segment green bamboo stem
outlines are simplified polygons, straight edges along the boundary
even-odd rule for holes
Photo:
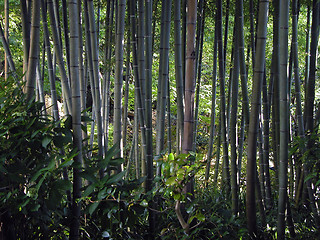
[[[1,22],[0,24],[0,38],[3,48],[5,52],[8,63],[14,77],[19,87],[20,85],[20,83],[16,74],[16,70],[15,65],[13,61],[11,53],[10,48],[5,38],[2,26],[1,27]]]
[[[161,63],[161,68],[160,81],[159,79],[160,85],[160,102],[158,102],[159,106],[159,115],[157,115],[158,130],[156,138],[156,155],[159,156],[164,149],[165,118],[166,106],[166,101],[169,76],[168,78],[169,70],[169,63],[170,33],[171,11],[171,0],[167,1],[164,1],[162,7],[162,12],[164,12],[163,23],[163,32],[161,32],[163,43],[163,48],[162,59],[160,59]]]
[[[256,148],[259,118],[259,112],[261,101],[261,91],[264,74],[265,62],[265,51],[267,30],[267,26],[269,5],[269,1],[259,0],[259,12],[257,34],[257,43],[254,67],[253,83],[252,94],[252,102],[250,116],[248,136],[248,149],[247,172],[247,178],[246,205],[247,223],[249,234],[254,237],[257,233],[256,211],[255,196],[255,186],[257,177],[256,174],[257,171],[256,166],[256,156],[257,150]]]
[[[274,77],[273,84],[273,102],[272,100],[273,108],[272,112],[273,116],[272,122],[273,124],[273,139],[275,139],[273,143],[274,167],[276,174],[277,183],[278,185],[279,155],[280,130],[280,120],[279,118],[280,114],[279,105],[280,107],[279,92],[280,87],[279,82],[279,74],[280,62],[279,55],[280,57],[279,50],[279,30],[280,32],[279,17],[280,16],[279,11],[280,7],[279,6],[280,2],[281,1],[277,0],[273,2],[274,11],[273,30],[274,34],[273,39],[273,48],[272,63],[273,79]]]
[[[309,77],[310,63],[310,39],[311,23],[311,10],[310,12],[311,4],[311,0],[308,4],[307,11],[307,16],[306,33],[306,38],[305,43],[306,41],[306,46],[305,53],[306,51],[305,64],[305,75],[304,73],[305,83],[304,85],[305,89],[306,89]]]
[[[23,43],[23,73],[25,74],[27,70],[28,66],[29,51],[30,45],[30,24],[29,20],[28,11],[26,0],[21,0],[20,3],[21,15],[22,25]]]
[[[183,81],[184,81],[183,77],[182,58],[182,53],[181,30],[181,7],[180,0],[175,0],[174,3],[174,25],[175,53],[175,78],[176,82],[177,100],[177,119],[178,123],[177,128],[177,153],[181,153],[181,147],[183,139],[184,104]]]
[[[64,39],[65,50],[66,62],[67,70],[70,74],[70,51],[69,34],[68,18],[67,9],[67,5],[66,0],[62,0],[62,24]]]
[[[314,130],[314,109],[315,91],[316,69],[317,51],[319,40],[319,31],[320,33],[319,27],[320,21],[319,17],[320,7],[320,2],[316,0],[313,1],[312,19],[311,32],[310,55],[310,62],[309,77],[307,81],[307,84],[305,98],[305,108],[304,113],[305,117],[306,131],[311,134]],[[312,150],[314,143],[313,139],[308,139],[308,143],[307,148]]]
[[[79,67],[79,20],[77,0],[68,0],[68,4],[69,16],[72,21],[70,21],[70,75],[72,95],[72,118],[73,140],[73,144],[75,149],[77,149],[78,153],[74,158],[75,163],[82,165],[82,141],[81,118],[81,111],[80,90]],[[72,218],[70,228],[70,239],[79,239],[80,235],[79,233],[80,223],[80,214],[81,204],[79,200],[81,197],[81,183],[80,170],[76,165],[73,169],[73,188],[72,211]]]
[[[280,112],[280,141],[279,164],[279,187],[278,210],[277,235],[278,239],[285,239],[285,217],[287,194],[288,174],[287,170],[288,164],[289,123],[288,100],[288,78],[287,74],[288,58],[288,32],[289,10],[289,1],[281,1],[279,10],[280,14],[279,49],[280,60],[279,77],[279,86],[280,84],[279,92],[280,104],[279,108]]]
[[[152,47],[152,6],[153,0],[146,0],[145,3],[145,38],[146,60],[145,70],[146,72],[146,99],[145,110],[146,114],[145,118],[146,122],[146,179],[145,187],[147,193],[152,190],[154,174],[153,167],[153,147],[152,124],[152,64],[153,60]],[[149,239],[153,239],[156,224],[155,219],[155,214],[153,210],[149,208],[149,234]],[[149,205],[154,209],[153,199],[149,200]]]
[[[67,106],[67,110],[66,114],[67,114],[72,111],[71,110],[71,92],[69,82],[65,68],[63,57],[62,55],[61,42],[59,38],[56,22],[56,18],[54,12],[54,6],[52,0],[48,0],[47,2],[48,6],[48,10],[50,19],[51,31],[54,44],[54,49],[56,57],[57,62],[58,62],[60,74],[61,76],[61,82],[63,90],[64,98],[65,101]]]
[[[233,76],[231,84],[231,95],[230,128],[229,126],[230,132],[229,133],[230,138],[231,154],[230,158],[231,168],[231,191],[232,209],[233,215],[237,216],[239,209],[239,187],[237,183],[237,175],[238,171],[237,164],[237,130],[236,125],[237,127],[238,113],[238,90],[239,82],[240,64],[238,39],[239,35],[235,34],[234,38],[234,55],[233,62],[234,60]],[[238,22],[236,20],[234,25],[235,29],[239,28]],[[236,33],[236,31],[233,32]]]
[[[115,157],[122,157],[123,155],[122,129],[122,103],[123,67],[124,37],[125,15],[125,7],[126,1],[122,0],[118,2],[117,24],[116,37],[115,56],[116,60],[115,71],[114,94],[114,120],[113,125],[114,123],[113,138],[113,144],[119,146],[120,150],[119,154]]]
[[[145,145],[146,147],[146,137],[145,118],[145,114],[143,110],[142,95],[140,83],[139,78],[138,61],[137,50],[136,27],[135,14],[135,1],[130,0],[129,10],[130,14],[131,32],[131,47],[133,55],[133,69],[135,85],[135,113],[138,115],[135,115],[137,122],[135,122],[136,136],[136,142],[135,140],[136,147],[135,154],[136,160],[136,164],[139,164],[139,167],[135,166],[140,170],[141,169],[141,165],[146,163],[140,164],[139,159],[141,151],[143,158],[146,153]],[[139,131],[138,129],[140,125],[141,136],[141,140],[142,146],[139,152],[138,145],[138,137]],[[137,174],[136,178],[139,175]],[[139,176],[140,178],[140,171]]]
[[[49,32],[47,20],[47,10],[45,7],[44,0],[41,0],[41,7],[42,19],[44,35],[45,48],[47,60],[48,70],[48,76],[50,84],[51,95],[52,115],[54,120],[57,121],[59,120],[59,112],[57,102],[57,93],[56,89],[54,73],[53,72],[53,68],[52,55],[50,45],[49,36]]]
[[[4,3],[5,22],[5,24],[4,35],[7,42],[9,45],[9,0],[5,0]],[[7,81],[9,76],[9,67],[8,60],[6,54],[5,55],[5,61],[4,65],[5,77],[5,81]]]
[[[216,186],[218,185],[218,179],[220,166],[220,162],[221,144],[221,124],[219,123],[217,127],[217,144],[216,149],[215,166],[213,180],[213,185]],[[220,119],[220,116],[218,116],[217,119]]]
[[[182,0],[182,4],[181,5],[182,9],[181,10],[182,14],[181,19],[182,17],[182,67],[183,85],[183,93],[184,95],[185,87],[186,69],[185,70],[186,64],[186,33],[187,29],[186,26],[187,20],[186,22],[187,16],[186,12],[187,4],[187,0]]]
[[[102,101],[103,123],[104,146],[105,155],[108,149],[109,139],[109,125],[110,103],[110,90],[111,76],[112,66],[111,62],[112,50],[112,40],[113,30],[112,26],[114,23],[114,18],[115,0],[110,0],[112,1],[108,1],[107,8],[108,8],[106,26],[105,32],[106,34],[105,59],[105,66],[106,70],[104,74],[102,88]],[[130,48],[127,48],[128,52]],[[130,45],[130,41],[128,44]]]
[[[268,89],[267,84],[266,77],[264,77],[263,84],[263,88],[262,92],[263,92],[262,100],[263,126],[263,160],[265,183],[265,203],[266,209],[270,209],[272,206],[271,184],[269,168],[269,155],[270,149],[269,151],[270,142],[269,144],[270,130],[269,126],[270,118],[270,101],[268,98]],[[270,84],[270,88],[272,88],[272,84]],[[270,82],[272,82],[272,79],[270,79]]]
[[[137,52],[139,77],[138,79],[140,87],[141,99],[141,110],[144,114],[144,122],[146,119],[146,107],[145,109],[146,101],[146,77],[145,54],[145,9],[143,0],[138,0],[138,17],[137,34],[136,39],[137,37]],[[146,152],[144,151],[142,155],[141,164],[142,176],[146,176],[147,174],[146,163]],[[145,151],[146,149],[146,141],[140,143],[144,145],[142,147]],[[143,127],[145,128],[145,121]],[[146,131],[145,129],[144,132]],[[145,135],[144,138],[146,137]]]
[[[95,84],[94,79],[92,53],[91,44],[90,29],[89,24],[88,3],[86,0],[84,3],[84,9],[83,13],[84,17],[85,33],[85,50],[87,61],[86,60],[87,68],[87,77],[86,82],[89,82],[90,90],[93,102],[91,108],[92,112],[92,116],[93,122],[92,120],[91,127],[89,141],[89,148],[91,148],[92,150],[95,132],[96,122],[96,118],[95,99],[96,101],[95,93],[94,88],[95,90]],[[92,156],[92,151],[90,151],[88,155],[89,160]],[[87,92],[87,88],[86,86],[86,90]]]
[[[241,120],[239,129],[238,146],[238,166],[237,164],[238,170],[238,177],[237,182],[239,186],[240,189],[241,185],[242,174],[242,163],[244,147],[245,137],[245,126],[246,128],[245,122],[244,111],[242,108]]]
[[[241,81],[241,88],[242,98],[246,128],[248,127],[249,119],[249,104],[248,93],[247,78],[247,74],[245,56],[244,50],[245,46],[244,41],[244,30],[243,32],[244,27],[243,4],[243,0],[237,0],[236,3],[236,17],[237,15],[236,21],[238,22],[238,26],[240,26],[236,29],[237,35],[237,39],[239,50],[240,73]]]
[[[259,154],[259,175],[260,183],[261,197],[264,202],[266,201],[265,190],[265,170],[263,146],[263,137],[262,118],[262,114],[260,114],[259,126],[258,135],[258,139],[257,143]]]
[[[36,75],[36,69],[38,64],[39,58],[39,52],[40,46],[39,48],[40,28],[40,4],[39,4],[35,1],[33,1],[32,8],[32,19],[31,32],[30,43],[31,41],[29,53],[28,67],[26,75],[26,84],[25,89],[26,97],[27,101],[30,101],[34,96],[35,91]]]
[[[98,53],[99,49],[97,41],[97,34],[95,18],[95,13],[94,9],[93,0],[89,0],[87,6],[88,14],[88,18],[90,33],[90,40],[91,44],[90,47],[92,56],[92,60],[93,80],[94,85],[91,85],[94,99],[93,99],[95,107],[96,115],[97,136],[98,146],[98,156],[102,159],[104,152],[103,144],[104,140],[102,124],[101,103],[100,81],[99,70],[99,62]],[[103,176],[101,169],[100,175]]]
[[[225,60],[224,54],[222,38],[222,1],[220,0],[217,3],[217,29],[216,27],[217,35],[218,48],[219,66],[219,70],[220,92],[220,110],[221,132],[221,143],[223,147],[223,171],[224,175],[223,177],[223,181],[227,195],[229,195],[230,191],[230,183],[229,160],[228,152],[227,131],[226,108],[225,85],[225,65],[224,58]]]
[[[205,176],[205,181],[207,187],[209,182],[210,169],[211,161],[213,154],[213,146],[215,131],[216,130],[215,123],[216,118],[215,114],[216,102],[216,95],[217,67],[217,34],[215,30],[214,46],[213,49],[213,62],[212,83],[212,88],[211,109],[211,113],[210,128],[210,132],[208,148],[207,160]]]
[[[199,1],[199,12],[200,12],[198,21],[199,23],[197,27],[196,51],[200,53],[196,56],[196,91],[195,96],[196,94],[194,119],[195,119],[194,127],[193,132],[194,130],[193,137],[194,137],[193,144],[193,151],[196,152],[196,148],[197,144],[196,142],[197,136],[197,132],[198,120],[199,122],[198,116],[200,100],[200,92],[201,80],[202,64],[203,44],[204,34],[205,14],[205,9],[203,6],[203,1]]]
[[[160,50],[159,57],[159,70],[157,82],[157,95],[156,116],[156,145],[159,146],[155,153],[157,157],[160,157],[161,147],[158,143],[160,140],[161,129],[160,128],[161,124],[160,123],[162,117],[160,114],[161,105],[163,101],[161,98],[162,85],[163,85],[161,81],[162,75],[164,52],[164,46],[165,38],[164,40],[165,34],[164,35],[165,17],[165,3],[163,0],[161,3],[161,10],[160,31],[160,37],[159,52]],[[160,176],[160,169],[158,166],[157,171],[157,176]]]

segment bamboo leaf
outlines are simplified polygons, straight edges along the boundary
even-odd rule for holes
[[[123,171],[117,174],[112,176],[106,183],[108,185],[110,185],[114,183],[118,182],[122,179],[126,172],[127,171]]]
[[[92,173],[85,171],[86,172],[82,172],[78,175],[81,177],[91,182],[91,183],[95,183],[97,182],[97,178]]]
[[[196,218],[200,221],[204,222],[205,221],[205,217],[202,213],[198,213],[195,215],[195,219]]]
[[[89,213],[91,216],[96,209],[100,203],[99,201],[95,202],[94,203],[90,205],[89,209]]]
[[[114,166],[118,166],[122,164],[123,162],[124,164],[124,159],[122,158],[117,158],[115,159],[111,159],[109,163],[110,165]]]
[[[312,179],[316,176],[316,173],[312,173],[307,176],[305,178],[304,182],[306,182]]]
[[[65,147],[64,146],[72,141],[72,137],[68,135],[64,136],[60,135],[56,136],[54,136],[53,141],[54,145],[59,148]]]
[[[68,180],[62,179],[58,179],[60,180],[57,180],[54,184],[55,187],[60,190],[63,191],[71,190],[72,186],[72,183]]]
[[[72,118],[70,114],[65,121],[64,124],[67,130],[68,129],[72,129]]]
[[[62,168],[67,167],[73,164],[73,162],[74,162],[72,158],[68,158],[68,159],[62,162],[59,166],[59,168]]]
[[[83,197],[86,197],[90,195],[94,190],[95,186],[92,184],[90,185],[86,188],[86,189],[83,194]]]
[[[92,122],[93,120],[93,119],[87,116],[83,115],[81,117],[81,122]]]
[[[37,180],[39,176],[43,173],[44,170],[43,169],[39,169],[41,170],[37,171],[35,175],[31,178],[30,182],[33,182]]]
[[[116,154],[120,152],[119,146],[115,145],[109,149],[106,154],[106,157],[100,161],[99,166],[99,168],[104,169],[107,167],[110,162],[112,157],[116,155]]]
[[[49,172],[45,172],[44,174],[36,186],[37,187],[35,187],[37,192],[38,192],[47,175],[48,173]]]
[[[42,145],[44,148],[48,148],[47,147],[51,141],[52,139],[49,137],[47,136],[46,135],[42,141]]]
[[[105,187],[103,190],[102,188],[101,192],[100,190],[97,197],[99,200],[103,199],[107,196],[106,189]]]

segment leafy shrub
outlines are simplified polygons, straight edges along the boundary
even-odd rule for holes
[[[71,189],[71,184],[69,180],[61,177],[65,167],[72,163],[73,153],[61,154],[59,147],[70,144],[72,139],[71,131],[66,127],[59,127],[58,123],[54,122],[44,115],[43,110],[43,104],[35,102],[27,103],[24,99],[24,95],[17,89],[10,91],[10,87],[1,93],[0,102],[0,206],[1,221],[4,226],[4,233],[8,239],[19,239],[48,238],[56,238],[64,235],[68,212],[66,197],[65,193]]]
[[[124,171],[117,173],[118,166],[123,163],[123,159],[114,158],[115,153],[119,150],[115,147],[111,148],[103,159],[99,159],[95,154],[89,159],[84,156],[86,168],[74,164],[73,158],[77,153],[72,144],[71,117],[67,117],[63,122],[55,122],[49,117],[44,114],[42,103],[34,102],[26,102],[23,93],[18,89],[6,85],[5,90],[0,93],[0,221],[2,225],[2,233],[6,239],[66,239],[69,234],[69,226],[72,218],[71,210],[72,167],[80,168],[80,174],[83,179],[83,183],[81,203],[82,209],[80,230],[82,239],[99,239],[110,236],[114,239],[138,239],[145,235],[147,212],[141,186],[144,179],[129,181],[123,181]]]
[[[116,145],[110,148],[103,159],[99,159],[97,155],[93,155],[91,159],[85,158],[85,167],[80,174],[82,178],[86,180],[84,184],[82,197],[81,199],[83,212],[82,227],[81,231],[82,235],[82,239],[99,239],[103,238],[110,239],[143,239],[147,232],[147,205],[146,196],[143,192],[141,185],[145,178],[130,180],[123,180],[126,171],[119,171],[119,167],[125,159],[113,157],[118,153],[119,149]]]

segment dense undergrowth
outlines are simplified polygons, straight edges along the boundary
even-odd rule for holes
[[[136,180],[124,180],[125,171],[115,174],[114,170],[125,161],[114,157],[117,151],[114,147],[109,150],[107,156],[103,159],[96,158],[95,154],[90,158],[86,157],[83,166],[75,166],[73,158],[77,153],[72,146],[71,117],[55,122],[45,114],[44,105],[37,102],[26,102],[24,96],[19,90],[3,84],[0,99],[0,202],[1,238],[6,239],[67,239],[69,235],[69,224],[72,217],[70,209],[71,204],[72,178],[72,168],[80,167],[83,180],[81,204],[82,208],[81,221],[81,239],[146,239],[148,235],[148,226],[149,210],[155,211],[156,226],[152,236],[156,239],[249,239],[246,227],[245,206],[245,195],[242,189],[240,196],[240,210],[238,216],[234,216],[231,211],[230,202],[225,199],[226,194],[211,185],[205,187],[200,179],[203,169],[201,164],[196,164],[188,169],[182,160],[176,157],[163,156],[163,177],[155,179],[156,184],[152,192],[144,193],[142,185],[144,178]],[[296,239],[301,239],[307,237],[316,238],[318,233],[314,219],[310,214],[309,205],[297,208],[291,203],[291,213],[295,225]],[[268,224],[266,230],[259,224],[259,238],[264,239],[276,239],[276,229],[277,209],[276,204],[268,211],[266,220]],[[187,235],[180,225],[175,212],[174,207],[177,200],[184,202],[185,216],[189,216],[190,230]],[[195,176],[196,186],[194,196],[182,196],[181,190],[186,182],[190,180],[190,176]],[[99,169],[104,169],[105,176],[101,178],[99,174]],[[95,150],[88,148],[86,152]],[[291,236],[288,228],[287,235]]]

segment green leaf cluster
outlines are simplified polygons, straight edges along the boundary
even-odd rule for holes
[[[204,165],[200,160],[200,156],[193,153],[187,154],[181,154],[175,157],[173,153],[171,153],[166,157],[164,157],[158,160],[159,164],[161,165],[162,181],[166,189],[166,193],[169,193],[169,195],[173,196],[175,200],[184,200],[184,195],[180,193],[186,185]]]
[[[70,180],[61,177],[65,168],[72,164],[72,157],[74,154],[69,147],[72,141],[72,137],[71,130],[62,123],[55,122],[45,115],[43,110],[44,104],[36,102],[26,102],[23,95],[19,90],[15,88],[10,91],[10,86],[6,86],[6,91],[1,93],[0,100],[0,207],[1,218],[14,219],[15,237],[21,237],[22,233],[26,238],[41,238],[44,236],[49,237],[54,235],[54,230],[61,228],[61,223],[68,217],[67,206],[66,192],[71,190],[72,185]]]
[[[90,159],[86,159],[86,167],[82,169],[80,175],[85,181],[81,200],[83,210],[87,217],[86,219],[87,223],[83,230],[90,236],[89,238],[97,236],[111,236],[112,238],[119,239],[136,235],[138,231],[142,237],[146,232],[141,222],[144,222],[146,218],[148,203],[146,199],[147,195],[144,194],[141,185],[145,180],[145,178],[130,180],[123,179],[127,171],[119,171],[120,165],[124,163],[124,159],[115,157],[119,150],[116,145],[108,150],[104,158],[100,159],[95,155]]]

